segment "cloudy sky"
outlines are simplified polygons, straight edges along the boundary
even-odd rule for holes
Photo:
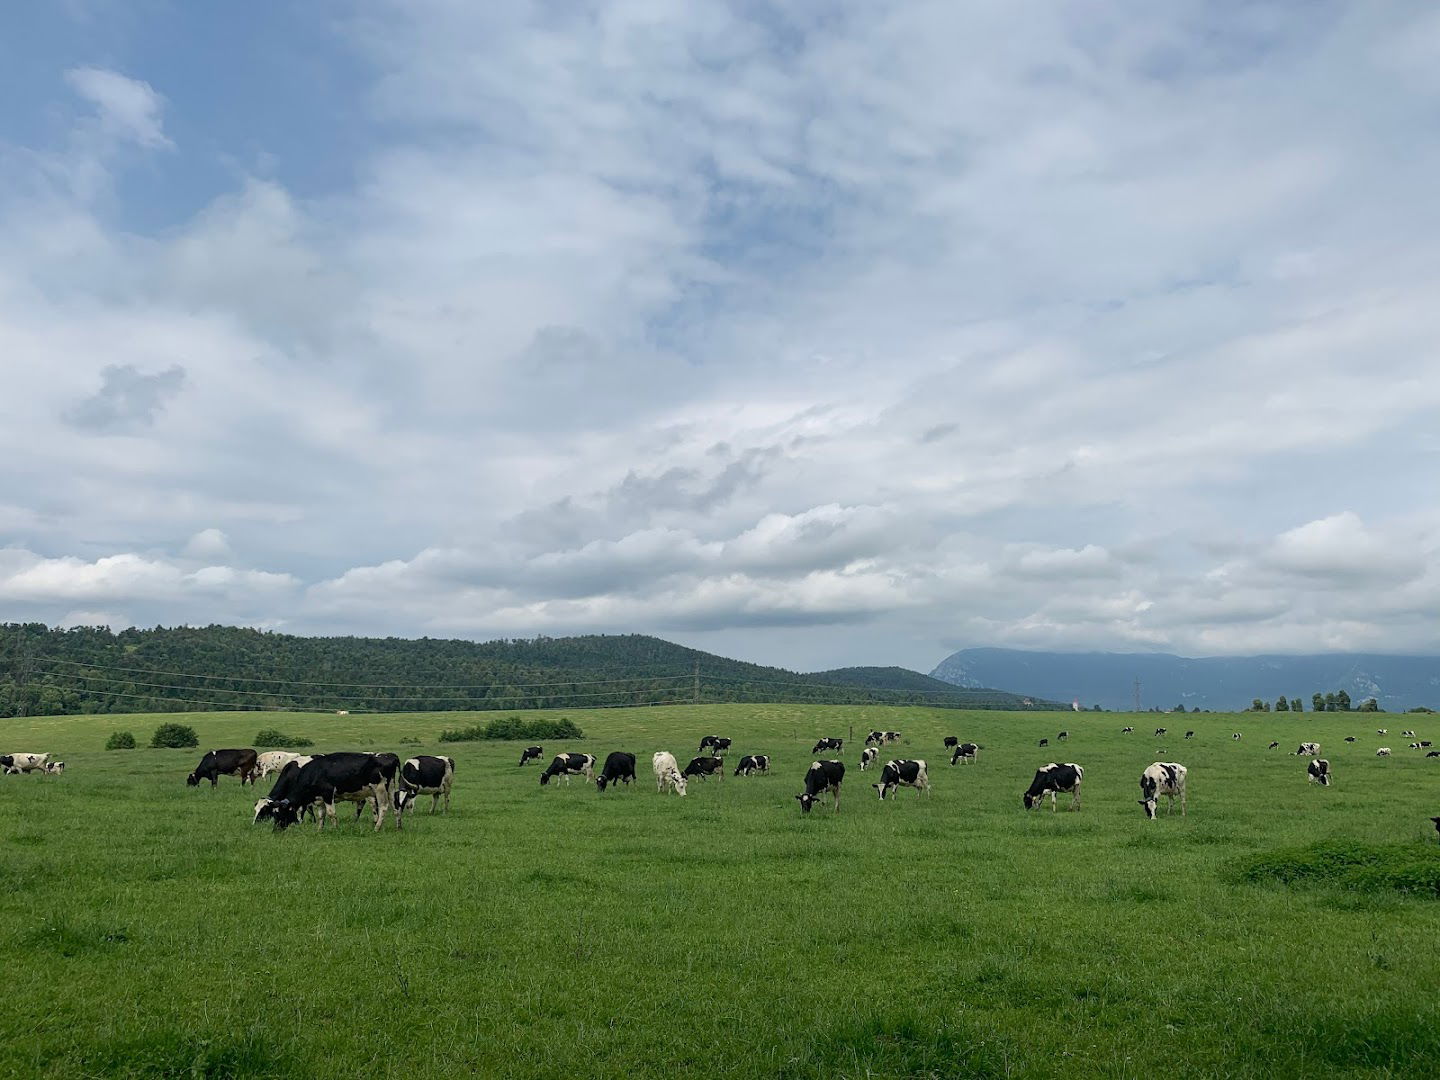
[[[66,624],[240,623],[299,632],[487,637],[631,630],[798,669],[890,662],[927,670],[954,649],[973,645],[1223,653],[1356,650],[1440,653],[1440,138],[1440,12],[1429,2],[1374,4],[1117,0],[964,3],[373,0],[244,5],[60,0],[6,9],[0,66],[0,617]]]

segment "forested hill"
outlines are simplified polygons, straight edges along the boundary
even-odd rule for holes
[[[599,635],[476,643],[462,640],[296,636],[235,627],[128,629],[115,634],[104,628],[52,629],[40,624],[0,624],[0,715],[199,710],[233,708],[333,711],[433,711],[486,709],[571,708],[701,702],[875,703],[983,708],[1022,708],[1017,696],[978,688],[958,688],[901,668],[854,668],[811,674],[740,662],[643,635]]]

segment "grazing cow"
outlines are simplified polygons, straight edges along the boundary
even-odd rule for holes
[[[824,750],[833,750],[839,753],[843,748],[843,738],[820,738],[812,749],[812,754],[817,754]]]
[[[979,746],[971,742],[967,742],[955,747],[950,764],[953,766],[958,762],[974,763],[977,759]]]
[[[582,775],[588,780],[593,780],[593,771],[595,760],[594,755],[575,753],[562,753],[556,755],[548,767],[540,776],[540,782],[542,786],[548,785],[552,777],[563,777],[568,787],[571,776]]]
[[[291,761],[305,759],[300,762],[309,761],[309,756],[287,751],[269,751],[258,755],[256,760],[257,770],[256,779],[263,779],[272,774],[278,774]]]
[[[50,757],[48,753],[41,754],[31,753],[0,754],[0,769],[6,774],[15,775],[39,771],[43,771]]]
[[[48,774],[55,775],[63,774],[65,767],[65,763],[62,759],[61,761],[55,761],[47,762],[44,767],[44,772]]]
[[[1412,730],[1403,730],[1401,733],[1403,737],[1413,737],[1416,733]]]
[[[1167,728],[1161,727],[1156,729],[1154,733],[1156,737],[1167,734]]]
[[[1057,735],[1057,739],[1062,741],[1068,739],[1069,735],[1068,731],[1062,731]]]
[[[203,780],[209,780],[213,788],[218,787],[218,776],[223,775],[238,776],[242,785],[254,782],[257,776],[257,754],[255,749],[227,749],[207,751],[194,771],[186,777],[187,786],[197,786]]]
[[[1144,770],[1139,781],[1142,795],[1140,802],[1149,820],[1155,820],[1158,796],[1168,796],[1167,814],[1172,813],[1175,799],[1178,794],[1181,802],[1182,817],[1186,815],[1187,807],[1186,784],[1187,768],[1179,763],[1156,762]]]
[[[1421,745],[1417,742],[1413,742],[1409,744],[1409,748],[1414,749],[1419,749]]]
[[[875,762],[878,756],[878,748],[873,746],[863,749],[860,764],[860,770],[863,771],[867,770],[869,766]]]
[[[1432,750],[1426,753],[1426,758],[1440,757],[1440,750]]]
[[[770,759],[768,755],[747,755],[742,758],[734,773],[737,776],[749,776],[753,772],[768,773]]]
[[[1237,732],[1232,734],[1232,739],[1238,741],[1242,739],[1242,734]]]
[[[1051,796],[1052,812],[1056,810],[1057,793],[1066,792],[1073,793],[1070,809],[1079,811],[1080,805],[1080,788],[1083,777],[1083,767],[1073,763],[1058,764],[1050,763],[1037,770],[1029,788],[1022,797],[1025,809],[1029,810],[1043,801],[1046,795]]]
[[[376,754],[357,752],[339,752],[314,756],[303,767],[292,761],[284,767],[269,796],[256,803],[254,822],[270,818],[278,831],[297,823],[301,813],[318,801],[321,807],[317,827],[323,831],[326,819],[336,822],[335,803],[339,800],[372,805],[375,816],[375,831],[381,830],[391,796],[382,763]],[[396,828],[403,828],[402,815],[395,814]]]
[[[711,775],[716,775],[722,782],[724,777],[723,761],[720,757],[701,756],[691,759],[681,774],[687,778],[694,776],[706,779]]]
[[[1122,728],[1122,733],[1133,733],[1134,729],[1133,726],[1126,726]]]
[[[394,791],[393,805],[398,815],[405,813],[419,796],[426,794],[432,795],[432,813],[434,815],[443,795],[445,812],[449,811],[455,764],[453,758],[427,755],[420,755],[406,760],[398,769],[398,790]]]
[[[687,781],[680,771],[678,763],[669,751],[659,751],[652,755],[652,764],[657,784],[657,793],[664,793],[667,786],[673,791],[683,797],[686,793]]]
[[[900,732],[896,731],[886,731],[884,734],[884,741],[887,743],[899,741],[902,737]]]
[[[1382,736],[1388,734],[1388,729],[1377,729],[1376,734]]]
[[[1382,757],[1391,756],[1391,749],[1388,747],[1382,747],[1377,749],[1376,754],[1377,757]]]
[[[943,745],[946,750],[953,750],[958,744],[958,737],[952,736],[948,736],[943,739]]]
[[[600,775],[596,778],[597,788],[602,792],[606,790],[607,786],[619,782],[629,784],[636,779],[636,756],[632,753],[615,751],[608,755]]]
[[[1276,741],[1272,741],[1266,749],[1271,750],[1278,748],[1280,744]]]
[[[1347,743],[1353,743],[1357,741],[1355,736],[1348,736],[1343,739]]]
[[[1320,753],[1320,745],[1315,742],[1301,742],[1295,752],[1295,756],[1304,756],[1317,757]]]
[[[1419,744],[1421,748],[1427,748],[1431,746],[1432,742],[1428,740],[1420,740]]]
[[[1318,783],[1323,786],[1328,786],[1331,781],[1331,774],[1328,759],[1318,758],[1309,762],[1307,766],[1307,778],[1308,782]]]
[[[889,761],[883,765],[880,784],[872,784],[882,802],[900,786],[907,786],[915,788],[918,795],[931,792],[926,763],[922,760],[900,759]]]
[[[707,748],[711,749],[715,756],[723,756],[724,752],[730,748],[732,742],[731,738],[724,738],[712,735],[703,737],[699,747],[699,753],[703,753]]]
[[[1187,730],[1185,733],[1184,738],[1187,739],[1193,738],[1195,734],[1195,730]]]
[[[886,733],[878,730],[873,730],[867,734],[865,741],[866,746],[882,744],[885,741]]]
[[[833,810],[838,813],[838,801],[845,770],[844,764],[837,760],[815,760],[809,767],[804,778],[805,792],[794,797],[801,803],[802,812],[808,813],[818,798],[826,792],[831,792],[833,799]]]
[[[543,747],[538,745],[532,745],[522,749],[522,753],[518,765],[523,766],[529,761],[534,760],[538,761],[541,757],[543,753]]]

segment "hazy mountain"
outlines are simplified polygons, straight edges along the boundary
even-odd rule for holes
[[[1135,681],[1140,680],[1140,707],[1234,709],[1247,707],[1257,697],[1273,704],[1279,696],[1301,697],[1308,711],[1312,693],[1346,690],[1355,706],[1374,696],[1384,710],[1397,711],[1416,706],[1440,707],[1440,658],[1367,654],[1187,658],[1165,654],[1079,653],[1037,652],[981,647],[954,652],[930,673],[934,678],[963,687],[1023,688],[1024,693],[1065,701],[1078,699],[1084,709],[1096,703],[1107,709],[1130,709],[1134,707]]]

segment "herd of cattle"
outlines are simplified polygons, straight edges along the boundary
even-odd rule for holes
[[[271,821],[276,829],[285,829],[308,814],[322,831],[327,819],[336,822],[336,802],[356,803],[356,819],[370,805],[378,832],[388,811],[401,829],[405,813],[421,795],[432,795],[431,814],[443,803],[448,813],[456,763],[451,758],[420,754],[403,761],[395,753],[346,752],[306,755],[283,751],[258,752],[253,749],[209,750],[185,780],[192,787],[207,781],[216,788],[220,776],[236,776],[243,786],[276,775],[270,794],[256,801],[252,822]],[[685,796],[691,779],[724,778],[725,756],[733,744],[730,739],[708,734],[701,739],[697,753],[683,769],[668,750],[652,754],[652,768],[658,791]],[[924,795],[932,791],[925,760],[895,758],[879,764],[879,747],[900,740],[901,732],[876,730],[867,735],[858,766],[862,772],[879,765],[879,782],[871,785],[882,802],[907,786]],[[636,781],[636,755],[617,750],[609,754],[597,774],[594,754],[558,752],[539,776],[541,786],[580,775],[603,792],[612,785]],[[1053,813],[1060,794],[1071,794],[1070,809],[1079,810],[1084,769],[1080,764],[1050,762],[1037,770],[1021,801],[1027,811],[1041,804],[1048,795]],[[1167,814],[1179,798],[1182,816],[1186,815],[1186,767],[1180,763],[1156,761],[1140,776],[1141,808],[1153,821],[1160,796],[1168,798]],[[836,812],[846,769],[839,759],[816,759],[803,775],[803,791],[795,796],[806,814],[827,793]],[[0,772],[62,774],[66,764],[41,753],[0,754]],[[1308,758],[1307,780],[1326,787],[1334,775],[1317,742],[1303,741],[1293,754]],[[952,765],[977,762],[980,746],[949,735],[942,742]],[[770,772],[769,755],[742,755],[733,775],[746,777]],[[821,738],[811,752],[843,751],[844,738]],[[543,759],[543,746],[524,747],[518,765]],[[1414,750],[1431,746],[1430,741],[1411,742]],[[1070,732],[1061,730],[1056,741],[1067,741]],[[1389,747],[1380,747],[1376,754],[1389,757]],[[1166,728],[1156,728],[1156,736],[1166,735]]]

